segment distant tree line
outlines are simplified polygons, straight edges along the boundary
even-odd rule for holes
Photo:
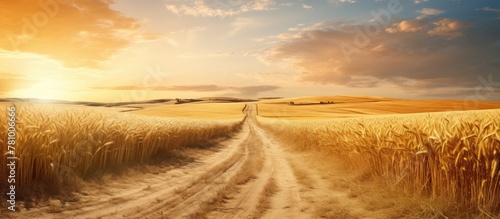
[[[306,105],[321,104],[334,104],[334,101],[321,101],[318,103],[297,103],[297,104],[293,101],[290,101],[289,104],[293,105]]]

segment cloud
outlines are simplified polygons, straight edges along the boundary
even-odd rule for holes
[[[427,30],[427,34],[431,36],[440,37],[447,39],[452,39],[464,36],[464,30],[468,28],[473,25],[470,23],[462,22],[458,20],[454,20],[449,18],[444,18],[432,21],[425,21],[417,18],[417,20],[405,20],[392,24],[391,27],[385,29],[385,31],[389,33],[408,32],[416,32],[424,30]]]
[[[190,47],[194,46],[197,40],[205,34],[203,33],[209,29],[209,28],[201,26],[193,26],[195,27],[190,27],[176,31],[173,31],[168,33],[168,37],[166,40],[166,42],[173,46],[177,48],[182,47]]]
[[[230,37],[231,37],[239,33],[243,30],[251,28],[254,28],[265,25],[266,24],[261,21],[259,21],[253,18],[245,17],[238,17],[230,24],[232,29],[228,32],[227,36]]]
[[[232,89],[237,91],[241,93],[241,95],[246,96],[255,96],[258,94],[262,92],[272,91],[276,90],[281,87],[275,86],[266,85],[262,85],[260,86],[256,86],[238,87],[233,87]]]
[[[206,92],[212,92],[228,90],[233,90],[238,92],[242,95],[247,97],[254,96],[260,92],[271,91],[281,88],[277,86],[264,85],[254,86],[232,87],[227,87],[215,85],[183,85],[163,86],[145,87],[141,86],[127,85],[125,86],[116,86],[104,87],[100,86],[96,87],[91,87],[92,89],[107,90],[142,90],[165,91],[183,91]]]
[[[166,4],[165,3],[165,8],[172,13],[178,15],[187,15],[197,17],[225,17],[238,15],[242,13],[250,11],[254,11],[271,10],[271,6],[276,3],[272,0],[259,0],[237,1],[211,0],[168,0]]]
[[[231,52],[227,51],[229,52],[220,52],[202,53],[189,53],[178,56],[181,58],[189,59],[200,58],[215,58],[222,57],[233,56],[237,54],[236,52]]]
[[[434,22],[434,28],[429,31],[428,32],[429,35],[434,36],[438,36],[450,39],[460,37],[464,35],[465,34],[461,31],[466,28],[471,26],[471,24],[461,22],[457,20],[453,20],[448,18],[444,18]]]
[[[416,11],[421,14],[421,15],[416,18],[416,20],[403,20],[399,22],[394,23],[391,27],[386,29],[386,31],[390,33],[403,32],[413,32],[420,31],[426,28],[431,23],[423,20],[426,18],[433,15],[438,15],[442,13],[444,13],[444,11],[436,9],[430,8],[423,8],[423,9]]]
[[[500,12],[500,8],[498,8],[484,7],[480,9],[477,10],[481,10],[487,12],[491,12],[495,14],[496,16],[498,12],[499,14]],[[500,19],[500,16],[497,16],[494,18],[499,19]]]
[[[101,61],[106,60],[119,51],[132,43],[157,39],[157,34],[143,31],[138,21],[110,8],[113,1],[105,0],[88,1],[84,0],[65,1],[61,0],[47,0],[41,1],[27,0],[25,1],[12,1],[0,8],[0,12],[4,19],[0,19],[0,49],[40,54],[59,60],[69,67],[95,66]]]
[[[500,9],[493,8],[489,7],[485,7],[481,9],[481,10],[489,12],[493,12],[500,13]]]
[[[11,91],[25,89],[30,87],[37,83],[37,81],[35,80],[17,77],[14,76],[14,74],[0,73],[0,94]]]
[[[177,85],[171,86],[158,86],[148,87],[129,85],[125,85],[123,86],[115,86],[105,87],[99,86],[95,87],[91,87],[92,89],[111,90],[146,90],[167,91],[194,91],[201,92],[218,91],[228,89],[226,88],[215,85],[190,85],[192,86],[181,85],[175,86]]]
[[[256,71],[258,72],[253,72],[239,73],[238,76],[249,79],[254,79],[262,83],[274,83],[278,82],[281,84],[289,82],[294,80],[295,79],[295,75],[290,75],[294,73],[287,71]]]
[[[313,7],[314,6],[304,4],[303,6],[302,4],[303,8],[308,9],[312,9]]]
[[[405,20],[401,21],[401,22],[393,24],[392,27],[386,29],[386,31],[390,33],[403,32],[414,32],[422,30],[425,28],[426,28],[427,24],[423,22],[417,21]]]
[[[190,91],[205,92],[218,91],[225,90],[226,88],[215,85],[194,85],[190,86],[173,86],[169,88],[165,89],[167,90],[178,91]],[[158,90],[160,89],[155,89]]]
[[[430,0],[414,0],[414,3],[417,4],[425,2],[428,2]]]
[[[423,8],[423,9],[416,11],[419,12],[421,15],[416,18],[417,20],[421,20],[429,16],[436,15],[438,15],[444,13],[444,11],[438,9],[428,8]]]
[[[345,3],[356,3],[356,0],[329,0],[329,2],[334,4]]]
[[[429,25],[436,25],[428,35],[425,31],[411,32],[416,27],[412,24],[401,28],[410,31],[406,33],[390,33],[383,31],[373,37],[368,37],[364,31],[366,25],[337,21],[327,21],[318,23],[300,30],[279,34],[282,35],[293,34],[294,38],[286,38],[277,36],[268,38],[269,47],[250,53],[266,63],[276,63],[289,65],[291,69],[302,72],[298,80],[302,82],[311,82],[317,84],[333,84],[351,87],[375,87],[390,84],[406,89],[412,88],[419,89],[433,89],[439,87],[469,87],[478,84],[478,75],[488,76],[498,74],[500,63],[495,57],[500,57],[500,44],[496,36],[500,35],[500,28],[489,28],[479,29],[462,36],[461,40],[446,40],[450,37],[456,37],[461,30],[467,26],[460,22],[445,18]],[[347,53],[342,45],[349,45],[348,50],[352,53]],[[431,38],[429,35],[440,36]]]

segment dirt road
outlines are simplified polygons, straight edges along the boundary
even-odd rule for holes
[[[354,200],[348,200],[349,192],[333,187],[326,178],[302,161],[300,157],[291,157],[280,143],[258,126],[256,120],[256,105],[248,105],[244,111],[248,116],[240,132],[229,140],[222,143],[221,150],[202,157],[198,160],[187,165],[153,174],[139,175],[93,187],[78,195],[78,201],[62,203],[55,201],[52,206],[35,208],[29,211],[23,210],[18,214],[13,214],[12,217],[83,218],[302,218],[334,217],[331,215],[349,216],[349,218],[366,217],[364,210],[355,208],[360,205]],[[347,205],[351,210],[345,211]],[[343,209],[340,213],[337,208]]]

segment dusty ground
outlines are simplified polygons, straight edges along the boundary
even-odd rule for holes
[[[196,154],[196,159],[175,167],[160,168],[156,171],[119,176],[106,180],[101,183],[91,182],[84,183],[82,190],[75,194],[73,200],[64,201],[53,200],[28,210],[23,208],[20,212],[6,216],[13,218],[302,218],[390,218],[394,216],[393,205],[380,206],[363,199],[361,191],[350,178],[341,176],[333,162],[321,162],[329,158],[316,159],[315,154],[297,153],[289,151],[275,139],[258,126],[255,120],[256,114],[256,106],[251,104],[244,110],[248,117],[241,131],[236,135],[223,143],[215,150]]]

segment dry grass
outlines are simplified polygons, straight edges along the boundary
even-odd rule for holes
[[[17,133],[16,156],[18,157],[16,187],[19,195],[23,195],[23,188],[29,188],[36,184],[42,184],[48,191],[71,185],[71,178],[76,176],[82,178],[91,176],[97,172],[120,166],[127,163],[140,162],[145,162],[156,155],[181,148],[192,147],[207,147],[212,139],[219,137],[226,136],[237,129],[243,118],[243,113],[239,119],[221,120],[177,119],[127,114],[79,108],[66,108],[52,107],[24,104],[17,104]],[[5,139],[0,139],[2,154],[0,163],[7,164],[6,157],[7,149]],[[0,124],[0,136],[7,136],[7,122]],[[6,165],[0,165],[0,174],[3,180],[7,175]],[[1,121],[6,121],[7,112],[4,108],[0,116]],[[1,189],[6,186],[2,180]]]
[[[300,121],[259,118],[259,123],[276,133],[287,133],[281,136],[300,150],[316,150],[341,159],[348,166],[354,169],[367,169],[372,175],[386,179],[390,187],[401,189],[408,194],[414,194],[429,198],[433,200],[441,199],[457,205],[460,210],[473,211],[485,216],[499,215],[500,211],[500,148],[500,110],[437,113],[384,116],[316,121]]]

